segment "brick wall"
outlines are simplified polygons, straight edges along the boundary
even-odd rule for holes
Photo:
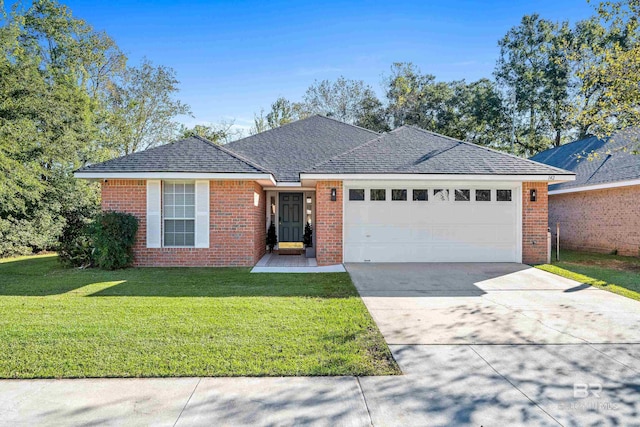
[[[146,182],[142,180],[111,180],[102,183],[102,209],[133,213],[139,220],[139,229],[134,247],[135,265],[140,266],[253,266],[265,252],[265,194],[260,185],[252,181],[210,181],[210,248],[146,248]]]
[[[547,262],[547,242],[548,220],[548,186],[546,182],[524,182],[522,186],[522,208],[523,214],[522,229],[522,253],[523,263],[530,264],[539,264]],[[537,201],[533,202],[530,201],[530,189],[537,189]]]
[[[316,247],[316,257],[318,265],[329,265],[342,263],[343,257],[343,187],[341,181],[318,181],[316,185],[316,217],[315,221]],[[331,201],[331,188],[336,188],[337,197],[337,201]]]
[[[561,248],[607,253],[617,250],[619,254],[630,256],[640,256],[640,205],[638,201],[640,197],[640,185],[553,195],[549,196],[549,225],[555,236],[556,224],[560,223]]]

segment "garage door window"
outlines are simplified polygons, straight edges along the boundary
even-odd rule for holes
[[[497,192],[496,197],[497,201],[511,201],[512,199],[512,191],[510,190],[497,190]]]
[[[434,189],[434,200],[439,201],[448,201],[449,199],[449,190],[447,189]]]
[[[475,197],[476,201],[491,201],[491,190],[476,190],[475,193]]]
[[[352,201],[364,201],[365,197],[365,190],[363,189],[350,189],[349,192],[349,200]]]
[[[405,189],[393,189],[392,192],[392,200],[395,201],[406,201],[407,199],[407,190]]]
[[[470,190],[466,189],[456,189],[455,192],[454,200],[457,201],[470,201]]]
[[[428,190],[426,189],[414,189],[413,192],[413,200],[416,201],[428,201]]]
[[[384,189],[371,189],[370,192],[370,200],[373,201],[382,201],[386,200],[386,190]]]

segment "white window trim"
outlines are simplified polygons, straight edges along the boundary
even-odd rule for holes
[[[194,197],[197,197],[197,191],[195,187],[196,184],[195,181],[189,180],[161,180],[161,198],[160,202],[161,210],[161,234],[162,248],[175,249],[190,249],[197,248],[196,243],[197,226],[196,222],[197,212],[197,206],[194,206],[194,218],[165,218],[164,201],[164,193],[165,183],[175,183],[194,184]],[[179,245],[173,245],[169,246],[165,244],[165,220],[194,220],[194,245],[187,246],[185,245],[177,246]]]

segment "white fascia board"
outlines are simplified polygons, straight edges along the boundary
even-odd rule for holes
[[[221,180],[265,180],[269,181],[276,186],[276,182],[272,174],[262,173],[214,173],[192,172],[101,172],[79,171],[74,173],[75,178],[92,179],[198,179]]]
[[[549,191],[549,195],[563,194],[576,192],[597,190],[606,189],[637,185],[640,185],[640,179],[631,180],[614,182],[584,186]]]
[[[301,182],[278,182],[276,185],[276,187],[300,187],[302,186]]]
[[[489,175],[445,174],[310,174],[303,173],[300,180],[367,180],[390,181],[409,181],[413,180],[422,181],[448,181],[452,180],[459,181],[507,181],[522,182],[539,181],[555,183],[570,181],[575,180],[575,174],[567,175]]]

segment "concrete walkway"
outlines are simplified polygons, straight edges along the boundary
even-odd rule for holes
[[[403,266],[353,265],[347,266],[370,311],[379,324],[404,375],[382,377],[221,378],[53,380],[0,380],[0,426],[63,425],[329,425],[333,426],[482,425],[640,425],[640,346],[638,339],[640,303],[517,264],[459,265],[448,269],[436,264]]]

